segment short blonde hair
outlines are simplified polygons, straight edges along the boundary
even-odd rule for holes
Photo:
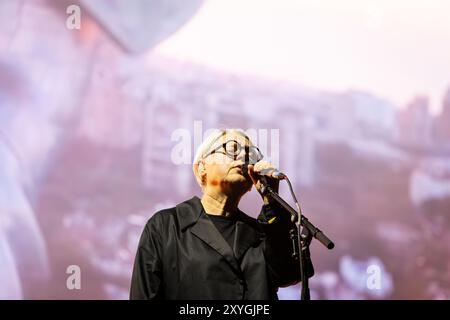
[[[200,177],[198,168],[201,161],[211,148],[217,140],[218,140],[222,137],[228,134],[239,134],[250,140],[248,136],[243,130],[239,129],[214,129],[213,132],[206,137],[197,149],[196,153],[194,157],[193,166],[192,168],[197,181],[200,186],[203,189],[204,186]]]

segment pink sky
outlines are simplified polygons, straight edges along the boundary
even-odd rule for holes
[[[284,79],[317,89],[340,91],[351,89],[362,89],[387,99],[401,107],[417,94],[429,95],[433,112],[440,108],[443,93],[450,84],[450,0],[339,0],[205,0],[204,5],[190,22],[156,48],[157,53],[210,66],[216,69],[239,73],[253,74],[274,78]]]

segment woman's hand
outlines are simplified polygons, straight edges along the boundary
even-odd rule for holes
[[[264,161],[260,161],[253,165],[248,165],[248,174],[256,188],[263,198],[265,204],[272,202],[272,198],[262,195],[262,184],[260,180],[261,176],[260,177],[259,173],[264,170],[264,171],[277,170],[270,162]],[[279,186],[279,180],[271,177],[265,176],[267,182],[272,189],[276,192],[278,192]]]

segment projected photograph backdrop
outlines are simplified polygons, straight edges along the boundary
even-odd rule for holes
[[[331,252],[314,240],[310,250],[317,274],[310,281],[311,299],[450,299],[450,49],[450,4],[444,0],[357,1],[265,0],[148,0],[114,1],[0,0],[0,299],[127,299],[137,243],[146,221],[159,209],[171,207],[201,192],[192,173],[192,161],[197,147],[211,128],[240,128],[247,132],[269,160],[290,177],[304,214],[337,244]],[[262,202],[254,189],[241,203],[241,210],[256,218]],[[299,285],[279,290],[280,299],[299,299]],[[282,182],[280,192],[285,199],[292,200],[287,186]]]

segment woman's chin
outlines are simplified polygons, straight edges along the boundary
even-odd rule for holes
[[[244,189],[247,191],[251,189],[252,183],[249,182],[243,175],[239,174],[231,174],[227,176],[226,180],[223,181],[223,184],[227,185],[232,188],[235,188]]]
[[[231,183],[242,183],[246,184],[247,183],[247,179],[241,174],[237,173],[233,173],[228,175],[225,181]]]

